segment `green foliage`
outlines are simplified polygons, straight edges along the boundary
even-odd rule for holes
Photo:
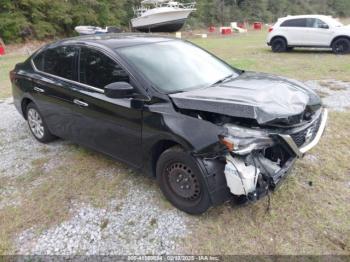
[[[74,27],[78,25],[88,25],[105,26],[110,25],[128,28],[130,19],[133,15],[133,7],[140,4],[140,0],[25,0],[0,0],[0,37],[6,42],[17,42],[27,38],[42,39],[50,37],[71,36],[74,32]],[[295,14],[317,13],[340,16],[350,16],[350,0],[197,0],[197,11],[192,15],[188,25],[195,27],[206,27],[210,25],[223,25],[233,21],[255,21],[274,22],[278,17]],[[178,0],[182,2],[187,2],[192,0]]]

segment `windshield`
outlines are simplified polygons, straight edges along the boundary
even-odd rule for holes
[[[176,40],[122,48],[118,48],[118,53],[134,66],[160,91],[167,94],[174,93],[196,89],[206,88],[227,78],[231,77],[237,77],[238,73],[234,69],[207,52],[189,43],[181,41]]]

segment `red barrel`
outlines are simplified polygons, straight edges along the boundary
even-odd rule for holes
[[[232,29],[230,28],[222,28],[221,30],[221,34],[225,35],[232,34]]]
[[[5,55],[5,48],[1,43],[0,41],[0,55]]]
[[[240,28],[245,29],[245,24],[243,23],[239,23],[236,25]]]
[[[260,22],[254,22],[253,26],[254,30],[262,30],[262,25],[264,25]]]
[[[214,26],[210,26],[208,30],[208,31],[212,33],[216,31],[216,28]]]

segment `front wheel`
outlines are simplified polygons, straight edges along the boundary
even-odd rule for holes
[[[209,193],[204,176],[195,159],[189,154],[185,152],[179,147],[174,147],[165,151],[160,157],[157,163],[157,180],[162,191],[165,196],[174,206],[183,211],[190,214],[196,215],[204,213],[211,205]]]
[[[39,141],[43,143],[47,143],[52,141],[56,139],[56,137],[50,133],[46,124],[41,114],[38,109],[34,103],[30,103],[27,107],[26,114],[27,121],[31,132],[35,138]]]
[[[333,44],[332,45],[333,52],[336,54],[346,54],[350,53],[350,40],[346,38],[340,38],[336,40],[335,40]]]

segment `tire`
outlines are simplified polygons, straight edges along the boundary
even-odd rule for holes
[[[277,53],[280,52],[286,52],[288,47],[287,44],[286,40],[280,37],[276,37],[278,38],[274,38],[271,43],[271,47],[272,51]]]
[[[35,139],[42,143],[48,143],[56,139],[56,137],[50,133],[50,132],[45,121],[42,116],[35,104],[31,102],[32,103],[29,103],[26,109],[26,117],[28,124],[30,130]]]
[[[292,52],[294,49],[294,47],[288,47],[287,50],[288,52]]]
[[[189,154],[183,151],[180,147],[176,146],[165,151],[158,160],[156,174],[157,172],[157,180],[161,190],[166,198],[176,207],[182,211],[192,215],[198,215],[206,212],[211,205],[210,195],[205,180],[205,178],[195,159]]]
[[[346,38],[340,38],[336,40],[335,40],[332,45],[332,49],[335,54],[346,54],[350,53],[350,40]]]

